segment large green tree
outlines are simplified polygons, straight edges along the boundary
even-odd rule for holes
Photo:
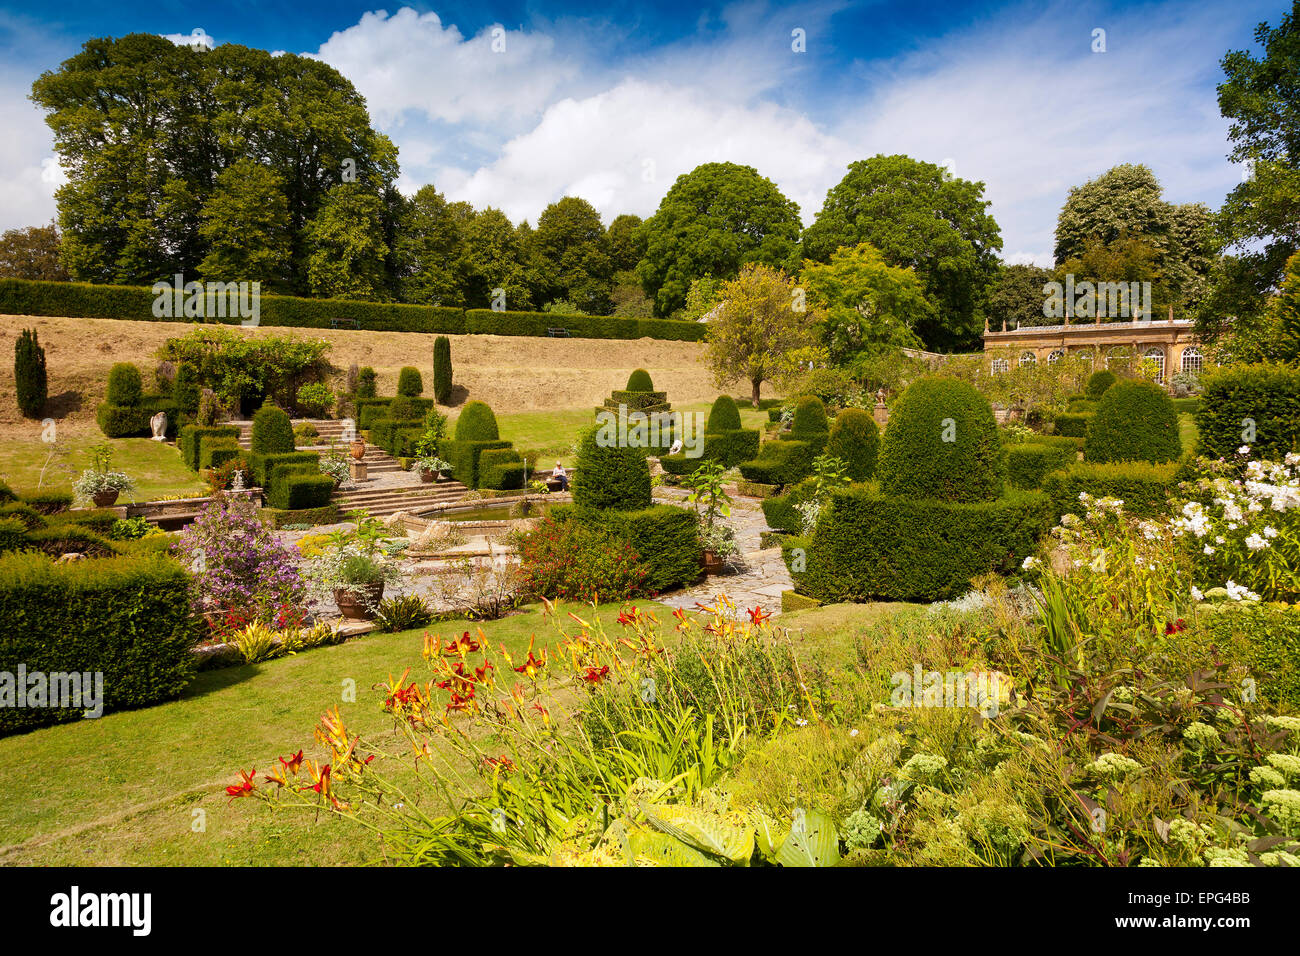
[[[860,355],[906,347],[918,348],[922,345],[912,326],[931,317],[934,310],[926,298],[922,284],[913,270],[888,265],[879,251],[866,242],[851,248],[843,246],[832,255],[829,263],[805,262],[800,281],[807,290],[812,316],[830,361],[843,365],[852,364]]]
[[[467,308],[493,308],[496,289],[503,292],[505,309],[513,311],[528,311],[536,306],[530,274],[525,265],[526,248],[531,242],[531,230],[517,228],[501,210],[489,206],[474,213],[465,223],[462,253],[456,267],[462,284],[462,299]]]
[[[383,300],[386,296],[385,264],[389,251],[383,240],[382,212],[384,206],[379,198],[354,182],[334,186],[317,215],[308,226],[308,277],[312,294],[320,297],[372,300]]]
[[[1045,295],[1043,286],[1054,279],[1053,271],[1031,264],[1002,265],[988,290],[986,310],[991,329],[1000,330],[1004,324],[1008,328],[1049,324],[1056,324],[1061,320],[1044,318],[1043,306]]]
[[[528,245],[528,256],[532,279],[536,284],[534,298],[543,305],[559,300],[568,301],[586,314],[608,314],[612,306],[611,297],[613,268],[605,229],[596,210],[586,200],[576,197],[564,197],[542,211]]]
[[[607,231],[610,259],[615,272],[634,270],[645,253],[646,239],[641,217],[631,214],[621,214],[613,219]]]
[[[795,280],[784,272],[761,263],[750,263],[742,267],[736,278],[723,284],[719,292],[721,301],[708,322],[706,360],[719,388],[741,379],[750,383],[753,407],[758,407],[761,385],[778,374],[788,353],[807,346],[812,341],[811,318],[800,306]]]
[[[242,157],[219,175],[214,190],[200,212],[199,234],[208,251],[199,268],[204,279],[224,281],[261,281],[268,292],[288,287],[291,268],[291,237],[287,202],[283,190],[284,180],[275,171]]]
[[[1205,294],[1217,251],[1211,212],[1202,204],[1174,205],[1163,200],[1161,184],[1145,164],[1122,164],[1078,187],[1072,188],[1057,219],[1055,255],[1058,267],[1082,257],[1091,246],[1113,247],[1124,240],[1141,242],[1152,250],[1152,273],[1135,278],[1162,283],[1162,301],[1157,318],[1165,317],[1171,307],[1177,312],[1195,308]],[[1123,276],[1095,276],[1104,281],[1122,281]]]
[[[984,295],[998,268],[996,253],[1002,246],[999,227],[987,210],[990,203],[983,198],[984,184],[950,176],[943,167],[901,155],[881,155],[851,163],[842,181],[830,189],[815,222],[803,233],[804,255],[815,262],[828,262],[837,249],[867,242],[879,249],[887,264],[915,270],[935,311],[916,325],[916,330],[929,349],[945,351],[975,346],[982,328]]]
[[[1220,113],[1231,122],[1229,159],[1242,165],[1248,174],[1229,194],[1217,217],[1223,242],[1236,253],[1225,258],[1213,275],[1213,287],[1198,316],[1197,335],[1212,342],[1231,328],[1248,333],[1264,319],[1269,293],[1280,285],[1287,261],[1300,249],[1300,0],[1296,0],[1275,29],[1261,22],[1254,33],[1260,51],[1230,51],[1221,62],[1226,80],[1217,88]]]
[[[0,237],[0,278],[12,278],[54,281],[66,281],[70,276],[60,260],[60,237],[57,227],[52,223],[45,226],[6,230]]]
[[[74,278],[91,281],[146,284],[176,272],[196,274],[211,250],[216,211],[203,212],[210,201],[229,205],[232,184],[221,174],[243,159],[280,175],[289,233],[289,288],[300,293],[308,290],[309,228],[337,185],[355,185],[380,199],[380,242],[391,232],[397,164],[396,147],[372,129],[364,100],[347,79],[320,60],[226,44],[202,52],[150,34],[132,34],[119,38],[93,38],[55,71],[44,72],[33,84],[32,98],[44,111],[69,180],[56,194],[64,240],[63,258]],[[275,282],[272,275],[245,277]]]
[[[398,234],[399,273],[402,281],[402,301],[431,305],[461,305],[463,290],[458,265],[464,254],[464,236],[466,224],[474,213],[468,203],[449,203],[433,185],[425,185],[418,190],[407,205]]]
[[[724,280],[735,277],[744,264],[754,262],[792,269],[796,266],[800,225],[797,205],[782,194],[775,184],[750,167],[725,162],[704,164],[678,178],[666,194],[654,216],[644,223],[645,253],[636,269],[648,297],[654,298],[656,315],[667,315],[683,307],[692,280],[709,274]]]

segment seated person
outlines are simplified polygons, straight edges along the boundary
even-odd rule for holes
[[[569,481],[567,472],[559,461],[557,461],[553,470],[552,477],[560,482],[560,491],[566,491],[569,489]]]

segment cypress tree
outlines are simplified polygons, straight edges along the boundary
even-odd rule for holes
[[[47,401],[47,375],[45,354],[34,329],[24,329],[15,344],[15,361],[14,368],[18,405],[24,417],[33,418],[39,417]]]

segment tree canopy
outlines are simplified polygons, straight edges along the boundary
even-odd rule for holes
[[[913,270],[888,265],[879,251],[867,242],[854,247],[838,249],[826,264],[805,261],[801,279],[808,292],[814,322],[830,360],[836,364],[852,364],[859,355],[904,347],[918,348],[922,345],[912,326],[931,317],[935,311],[926,298],[920,281]]]
[[[11,278],[52,281],[64,281],[70,277],[59,256],[61,240],[57,227],[52,223],[44,226],[6,230],[0,237],[0,278]]]
[[[668,315],[683,307],[692,280],[709,274],[723,280],[736,277],[743,265],[756,261],[779,269],[796,267],[800,224],[797,205],[785,197],[774,184],[751,167],[724,162],[704,164],[677,178],[654,214],[644,225],[645,255],[636,268],[647,296],[654,300],[656,315]]]
[[[975,345],[983,324],[982,303],[986,288],[998,271],[996,253],[1003,247],[999,227],[987,210],[990,203],[983,198],[984,184],[949,176],[943,167],[900,155],[879,155],[852,163],[843,179],[828,192],[820,213],[803,235],[804,255],[815,262],[828,262],[837,249],[867,242],[879,250],[888,265],[914,269],[934,310],[916,324],[916,330],[929,349],[946,351]]]

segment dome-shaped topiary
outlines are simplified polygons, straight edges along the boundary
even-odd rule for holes
[[[820,399],[814,396],[804,396],[797,401],[792,421],[791,434],[795,436],[803,434],[826,433],[829,428],[824,405]]]
[[[872,415],[863,409],[846,408],[836,416],[825,452],[829,456],[837,457],[846,463],[848,476],[853,480],[860,481],[870,478],[876,470],[879,446],[879,430]]]
[[[251,441],[252,453],[256,455],[277,454],[295,451],[295,439],[290,419],[287,413],[274,405],[266,404],[253,415]]]
[[[1087,380],[1085,387],[1085,393],[1089,399],[1098,399],[1119,380],[1116,374],[1109,370],[1103,369],[1092,373]]]
[[[413,367],[403,367],[399,373],[397,388],[398,396],[416,397],[422,394],[423,388],[421,372]]]
[[[456,422],[454,436],[456,441],[494,441],[499,439],[498,424],[492,409],[486,403],[479,401],[472,401],[466,404]]]
[[[883,493],[900,497],[965,502],[992,500],[1001,496],[1004,480],[1004,462],[995,419],[989,401],[971,385],[953,378],[925,377],[911,384],[894,404],[881,444],[876,473]]]
[[[106,400],[112,405],[128,407],[136,405],[140,400],[142,392],[142,378],[138,368],[133,363],[118,363],[112,366],[108,378]]]
[[[1090,462],[1114,462],[1139,461],[1162,463],[1178,460],[1182,452],[1177,413],[1172,401],[1162,388],[1149,381],[1136,379],[1119,382],[1105,392],[1087,429],[1084,445],[1084,459]]]
[[[723,395],[718,397],[712,405],[705,429],[705,433],[715,433],[740,429],[742,425],[738,407],[734,399],[727,395]]]
[[[638,368],[631,373],[627,382],[626,389],[628,391],[649,392],[654,390],[653,382],[649,373],[644,369]]]
[[[602,429],[592,427],[585,430],[580,437],[576,472],[572,484],[573,501],[578,508],[635,510],[647,508],[652,502],[650,471],[645,449],[621,446],[615,441],[604,442],[600,438]]]

